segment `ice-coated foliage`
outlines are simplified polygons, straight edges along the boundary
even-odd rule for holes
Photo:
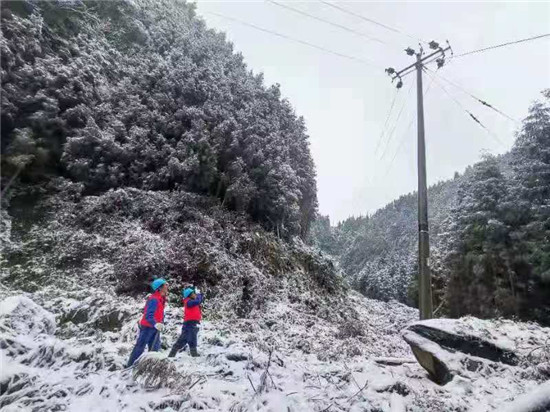
[[[262,75],[253,75],[223,34],[206,28],[204,22],[196,16],[194,6],[183,1],[29,1],[2,1],[1,51],[2,57],[2,175],[6,182],[18,172],[22,181],[37,180],[60,174],[82,183],[87,194],[100,194],[112,188],[133,187],[148,190],[184,190],[217,197],[228,209],[247,212],[258,222],[282,236],[305,235],[317,208],[315,172],[303,119],[296,116],[288,101],[281,97],[278,85],[265,87]]]
[[[508,164],[493,157],[487,157],[473,167],[472,172],[461,184],[458,203],[450,218],[451,250],[445,259],[450,276],[446,294],[450,314],[457,316],[470,313],[482,316],[515,316],[525,319],[533,319],[545,324],[550,324],[550,248],[548,242],[550,231],[550,91],[545,91],[542,100],[532,106],[510,154]]]

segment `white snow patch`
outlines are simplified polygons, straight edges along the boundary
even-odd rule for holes
[[[549,409],[544,409],[550,407],[550,381],[547,381],[532,391],[522,395],[504,407],[503,412],[541,412]]]

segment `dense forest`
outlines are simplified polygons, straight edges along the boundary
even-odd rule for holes
[[[482,160],[451,180],[439,183],[429,188],[429,217],[431,241],[431,265],[434,299],[438,314],[446,314],[454,317],[471,314],[482,317],[494,317],[503,316],[537,320],[545,324],[550,322],[550,92],[546,90],[541,100],[532,105],[511,151],[501,156],[484,155]],[[415,305],[417,270],[417,204],[416,192],[401,197],[370,216],[350,218],[331,227],[328,217],[322,217],[315,222],[310,234],[310,242],[337,258],[353,287],[368,296],[385,300],[394,299]]]
[[[246,213],[266,228],[283,237],[306,234],[317,207],[315,172],[303,118],[297,117],[288,101],[282,98],[278,85],[265,87],[262,75],[253,74],[222,34],[206,28],[204,21],[196,17],[194,6],[183,1],[75,1],[2,1],[1,75],[2,81],[1,143],[2,155],[2,182],[5,186],[15,175],[23,183],[35,183],[62,176],[82,185],[82,194],[100,194],[112,189],[128,187],[157,191],[186,191],[216,197],[230,210]]]
[[[104,285],[119,293],[132,294],[148,291],[151,279],[162,276],[177,285],[195,284],[207,289],[212,297],[230,288],[242,299],[238,317],[265,303],[266,286],[279,291],[285,275],[294,275],[286,284],[310,282],[321,289],[342,290],[343,283],[331,260],[321,256],[302,242],[317,211],[315,171],[304,122],[281,95],[278,85],[265,86],[262,75],[253,73],[223,34],[207,28],[203,20],[196,15],[195,6],[184,1],[3,1],[0,45],[2,58],[1,157],[2,178],[1,227],[3,282],[31,293],[53,282]]]

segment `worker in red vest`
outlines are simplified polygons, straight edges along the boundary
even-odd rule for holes
[[[130,356],[127,367],[131,367],[134,363],[141,355],[147,346],[150,351],[159,351],[161,342],[160,339],[160,334],[164,329],[164,313],[166,298],[168,287],[167,282],[160,278],[153,281],[151,285],[153,292],[148,298],[143,311],[143,315],[139,323],[140,332],[135,346]]]
[[[168,357],[174,357],[180,349],[184,349],[186,345],[189,345],[191,356],[196,357],[200,355],[197,352],[197,344],[198,326],[202,318],[201,309],[201,304],[203,300],[203,296],[198,289],[190,288],[186,288],[183,292],[184,320],[181,334],[169,353]]]

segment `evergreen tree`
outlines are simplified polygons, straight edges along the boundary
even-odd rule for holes
[[[153,190],[185,190],[216,197],[228,208],[248,213],[265,226],[283,236],[306,235],[317,208],[315,172],[303,119],[296,116],[288,101],[281,97],[279,86],[265,87],[262,75],[252,74],[224,35],[207,29],[203,21],[195,16],[195,6],[182,1],[122,0],[113,2],[91,1],[2,1],[2,166],[7,180],[18,172],[23,180],[47,179],[60,174],[83,183],[87,194],[99,194],[113,188],[131,187]]]

